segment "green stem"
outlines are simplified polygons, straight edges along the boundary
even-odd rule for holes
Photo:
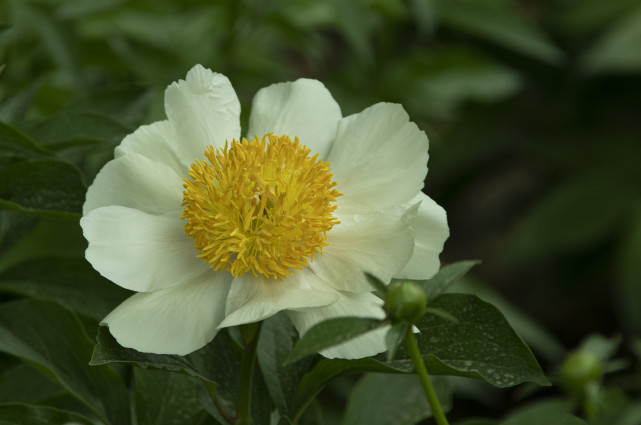
[[[449,425],[433,387],[418,347],[416,339],[412,330],[412,326],[410,326],[406,334],[405,341],[408,351],[415,368],[415,370],[420,380],[428,402],[431,408],[432,414],[438,425]]]
[[[245,348],[241,367],[240,382],[238,397],[236,421],[235,425],[249,425],[252,423],[251,412],[251,402],[252,384],[257,348],[259,331],[262,322],[258,322],[241,326],[241,332],[245,341]]]

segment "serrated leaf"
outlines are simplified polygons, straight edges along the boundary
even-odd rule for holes
[[[86,334],[83,326],[76,317],[59,305],[52,303],[27,300],[21,300],[0,304],[0,351],[26,360],[43,369],[75,397],[86,405],[105,422],[115,425],[129,424],[129,414],[127,390],[119,375],[109,367],[92,367],[88,365],[93,344]]]
[[[532,382],[541,385],[550,385],[531,351],[516,333],[498,309],[474,295],[464,294],[443,294],[432,301],[431,305],[449,312],[459,320],[458,324],[433,315],[426,315],[415,324],[421,332],[416,335],[419,347],[422,351],[428,372],[433,375],[446,375],[463,376],[483,380],[497,387],[509,387],[525,382]],[[404,350],[399,358],[410,358]]]
[[[292,363],[305,357],[352,339],[381,326],[383,322],[379,319],[356,317],[341,317],[323,321],[315,325],[307,331],[295,346],[286,360],[286,364]]]
[[[345,415],[343,419],[343,425],[413,425],[431,416],[431,410],[418,377],[414,375],[366,374],[351,391]],[[446,377],[433,377],[432,382],[434,389],[444,411],[446,412],[451,408],[452,400],[452,390]]]
[[[60,161],[49,159],[42,159],[38,160],[27,160],[11,164],[0,171],[0,208],[13,210],[54,218],[79,218],[84,200],[86,189],[81,173],[73,165]]]
[[[298,388],[294,401],[294,418],[298,418],[307,406],[324,387],[332,380],[339,377],[357,373],[371,372],[380,373],[412,373],[413,367],[411,360],[403,360],[386,363],[373,358],[365,358],[356,360],[336,359],[323,359],[308,373],[303,377]]]
[[[0,425],[23,425],[27,424],[32,425],[71,424],[86,425],[93,425],[92,421],[85,417],[76,413],[62,410],[47,406],[37,406],[25,404],[13,403],[8,404],[0,404]]]
[[[312,357],[287,365],[283,364],[291,351],[297,338],[297,333],[288,317],[283,314],[277,314],[263,322],[258,345],[258,361],[263,377],[268,384],[267,388],[272,399],[280,413],[284,415],[291,413],[291,405],[298,385],[303,376],[308,370]]]
[[[97,343],[90,361],[90,365],[100,365],[110,363],[120,363],[133,364],[145,368],[150,367],[177,372],[183,372],[206,381],[217,383],[219,399],[227,411],[233,411],[237,397],[238,376],[240,376],[240,360],[233,347],[233,343],[225,332],[221,332],[206,346],[186,356],[153,354],[139,352],[133,349],[122,347],[109,332],[108,327],[100,326],[96,339]]]

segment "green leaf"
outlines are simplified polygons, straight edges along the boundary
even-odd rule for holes
[[[201,393],[206,392],[204,385],[199,379],[182,374],[168,372],[163,370],[134,368],[136,412],[137,423],[142,424],[170,425],[177,424],[190,424],[197,425],[202,423],[209,417],[200,402]]]
[[[617,263],[617,294],[618,308],[619,312],[631,329],[635,330],[637,334],[641,333],[641,311],[638,300],[641,300],[641,267],[639,261],[639,254],[641,251],[641,209],[637,209],[632,216],[626,231],[622,235],[623,239],[618,250]]]
[[[82,234],[78,221],[37,219],[37,224],[30,231],[4,252],[0,260],[0,274],[13,267],[23,262],[49,257],[53,258],[70,257],[84,258],[84,254],[87,244]],[[29,273],[25,269],[23,273]]]
[[[50,156],[51,152],[37,145],[31,138],[14,127],[4,122],[0,122],[0,168],[12,162],[17,159],[32,159]]]
[[[77,113],[91,114],[95,118],[110,118],[113,122],[104,124],[110,129],[118,130],[123,125],[114,125],[113,121],[124,124],[124,127],[132,128],[141,124],[153,98],[154,92],[147,87],[129,86],[122,86],[110,87],[94,91],[73,102],[67,109]],[[105,135],[94,131],[93,133],[99,135],[102,141]],[[113,136],[117,135],[117,131],[111,133],[111,140],[113,140]]]
[[[595,73],[635,73],[641,70],[641,53],[638,48],[641,43],[641,7],[637,7],[636,9],[631,11],[622,19],[615,23],[607,33],[595,43],[593,47],[589,49],[582,59],[582,65],[588,72]]]
[[[343,421],[343,425],[413,425],[433,415],[424,393],[419,378],[414,375],[366,374],[350,392],[346,411]],[[451,408],[452,400],[452,390],[446,377],[433,377],[432,382],[438,398],[445,412]]]
[[[237,397],[238,376],[240,376],[240,359],[233,347],[234,343],[226,332],[221,332],[206,346],[186,356],[156,354],[139,352],[133,349],[121,347],[110,333],[107,327],[101,326],[98,331],[97,342],[90,363],[92,365],[100,365],[110,363],[120,363],[133,364],[145,368],[150,367],[186,373],[190,375],[209,382],[217,383],[219,399],[227,411],[234,411],[235,401]]]
[[[84,258],[60,258],[54,259],[35,260],[20,264],[0,276],[0,292],[7,292],[41,300],[57,302],[70,310],[97,321],[101,320],[114,308],[128,297],[131,293],[108,280],[103,277],[90,266]]]
[[[294,418],[298,418],[306,407],[329,382],[338,377],[358,373],[370,372],[381,373],[411,373],[413,370],[413,366],[410,360],[395,361],[390,363],[385,363],[373,358],[364,358],[355,360],[337,359],[323,359],[308,373],[303,377],[298,388],[294,401],[294,412],[296,412]]]
[[[342,343],[381,326],[383,322],[379,319],[356,317],[341,317],[324,321],[317,324],[310,328],[295,346],[288,357],[285,363],[292,363],[305,357],[316,353],[322,350]]]
[[[496,43],[514,51],[551,64],[559,64],[564,57],[563,52],[551,42],[547,36],[533,23],[529,22],[518,14],[516,8],[505,7],[494,2],[440,0],[436,2],[437,18],[441,24],[472,35],[477,36]]]
[[[587,425],[586,422],[570,414],[573,406],[567,401],[549,400],[536,403],[532,405],[521,408],[512,414],[505,420],[500,423],[500,425],[539,425],[543,424],[550,425]]]
[[[388,286],[383,283],[383,282],[376,277],[368,273],[365,273],[367,279],[374,289],[382,294],[384,294],[387,292]]]
[[[37,406],[24,404],[13,403],[9,404],[0,404],[0,425],[23,425],[27,424],[32,425],[75,424],[84,425],[93,425],[93,422],[87,418],[76,413],[62,410],[47,406]]]
[[[505,261],[511,264],[533,263],[555,257],[562,253],[583,250],[594,244],[610,233],[621,221],[622,216],[627,210],[634,195],[608,176],[594,174],[582,176],[561,184],[549,191],[521,221],[520,225],[515,230],[505,249]],[[617,190],[611,189],[617,186]]]
[[[469,279],[465,279],[458,282],[451,288],[451,292],[461,292],[474,294],[498,308],[503,314],[516,331],[536,353],[541,355],[551,362],[559,363],[564,359],[567,354],[567,350],[555,336],[520,309],[510,303],[488,285],[483,282]]]
[[[433,298],[445,291],[448,287],[468,273],[471,268],[480,263],[478,260],[468,260],[454,263],[441,267],[437,274],[428,280],[418,281],[414,281],[418,284],[422,286],[428,298],[428,303]]]
[[[498,309],[474,295],[464,294],[443,294],[432,301],[431,306],[447,311],[458,319],[458,324],[433,315],[426,315],[415,324],[421,332],[416,335],[419,347],[422,351],[428,372],[433,375],[444,375],[463,376],[483,380],[497,387],[510,387],[523,382],[532,382],[542,385],[550,385],[531,351],[516,333]],[[399,358],[409,359],[409,355],[404,350]]]
[[[86,112],[64,112],[47,119],[29,130],[29,134],[41,144],[52,150],[57,150],[83,144],[94,144],[98,142],[110,142],[115,144],[121,141],[123,137],[132,131],[132,129],[107,116]]]
[[[385,340],[387,348],[386,359],[388,363],[392,361],[395,356],[398,349],[403,343],[405,339],[405,337],[409,324],[407,321],[402,321],[391,326],[387,333],[386,332]]]
[[[0,304],[0,350],[35,364],[38,368],[57,381],[75,397],[89,407],[103,420],[114,425],[129,424],[129,414],[127,390],[118,374],[109,367],[90,367],[87,363],[91,357],[92,343],[85,333],[83,326],[75,316],[57,304],[27,300],[21,300]]]
[[[293,399],[300,380],[307,371],[311,362],[312,358],[308,358],[285,366],[285,360],[292,350],[298,335],[287,316],[281,313],[274,316],[264,321],[261,330],[258,346],[258,362],[270,395],[280,413],[284,415],[291,413]]]
[[[9,209],[54,218],[79,218],[84,200],[86,189],[81,173],[73,165],[60,161],[48,159],[22,161],[11,164],[0,171],[0,209]]]
[[[65,391],[58,385],[33,368],[24,363],[19,362],[12,367],[4,369],[0,375],[0,403],[42,403],[50,399],[56,398],[65,394]]]

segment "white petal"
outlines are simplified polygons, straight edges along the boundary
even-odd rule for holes
[[[273,315],[282,310],[299,310],[330,305],[338,299],[338,295],[322,281],[307,269],[294,271],[296,272],[282,280],[269,279],[246,274],[233,281],[229,295],[226,311],[226,318],[220,326],[225,327],[260,321]]]
[[[392,205],[408,203],[422,188],[427,171],[428,149],[428,138],[414,123],[410,122],[407,114],[400,105],[380,103],[368,108],[358,114],[344,118],[339,124],[336,138],[328,157],[335,180],[338,184],[337,189],[344,194],[339,200],[339,207],[342,213],[361,213],[369,209],[381,209]]]
[[[383,319],[385,315],[381,306],[383,302],[371,292],[357,294],[349,293],[342,293],[338,301],[330,306],[302,311],[290,311],[288,314],[301,335],[305,334],[311,327],[320,322],[331,318],[351,316]],[[385,337],[388,327],[384,327],[370,332],[344,343],[319,352],[324,356],[330,358],[340,358],[353,359],[371,356],[386,350]]]
[[[170,122],[174,126],[179,142],[179,148],[178,153],[182,160],[191,164],[196,159],[202,158],[207,146],[223,147],[226,141],[231,141],[240,137],[240,105],[236,94],[227,77],[204,68],[200,65],[196,65],[188,73],[185,80],[172,83],[165,91],[165,109]]]
[[[86,253],[87,260],[104,276],[122,287],[139,292],[158,290],[182,284],[209,269],[207,263],[196,257],[198,253],[194,246],[193,240],[183,232],[183,224],[179,218],[180,212],[160,216],[150,215],[137,210],[119,206],[110,206],[95,209],[81,219],[80,223],[85,237],[89,243]]]
[[[445,210],[429,197],[421,192],[412,202],[421,202],[416,215],[411,221],[411,225],[414,231],[416,245],[411,259],[402,271],[396,275],[396,277],[409,279],[427,279],[433,276],[439,269],[440,265],[439,254],[442,252],[444,243],[449,236],[449,229],[447,223],[447,218]]]
[[[307,79],[300,79],[293,82],[275,84],[260,90],[254,98],[249,123],[248,138],[257,135],[260,139],[266,132],[272,132],[277,135],[288,134],[292,140],[296,137],[314,153],[319,153],[321,158],[325,157],[334,138],[337,125],[342,116],[339,106],[324,85],[318,81]]]
[[[207,272],[184,285],[148,293],[138,293],[123,302],[106,317],[101,323],[109,326],[110,331],[120,345],[143,352],[184,355],[188,354],[202,347],[212,340],[217,332],[218,326],[224,316],[224,307],[232,276],[227,273],[213,273]]]
[[[176,174],[183,176],[187,174],[188,167],[194,161],[182,161],[178,155],[179,146],[181,142],[177,136],[174,127],[169,121],[165,120],[142,126],[124,138],[120,145],[117,146],[114,153],[116,158],[132,153],[141,155],[146,157],[153,161],[169,166],[174,170]]]
[[[182,209],[182,181],[172,168],[159,162],[155,162],[143,156],[134,153],[130,153],[110,161],[101,169],[87,193],[83,211],[85,215],[95,208],[113,205],[119,205],[137,209],[147,213],[156,215]]]
[[[386,283],[402,269],[411,257],[414,245],[413,233],[410,227],[410,219],[416,214],[416,207],[404,208],[399,207],[364,215],[339,215],[341,223],[328,232],[329,245],[323,249],[323,254],[315,257],[310,267],[315,273],[337,290],[355,292],[369,292],[370,286],[363,272],[368,272]]]

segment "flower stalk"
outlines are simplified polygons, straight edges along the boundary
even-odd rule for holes
[[[257,350],[258,338],[262,322],[241,325],[240,330],[245,344],[243,357],[241,366],[240,383],[238,397],[236,421],[235,425],[249,425],[252,423],[251,410],[251,400],[252,386]]]
[[[419,350],[418,345],[411,326],[409,326],[406,335],[405,340],[406,346],[414,366],[421,383],[428,402],[431,408],[432,414],[438,425],[449,425],[431,382],[426,368]]]

